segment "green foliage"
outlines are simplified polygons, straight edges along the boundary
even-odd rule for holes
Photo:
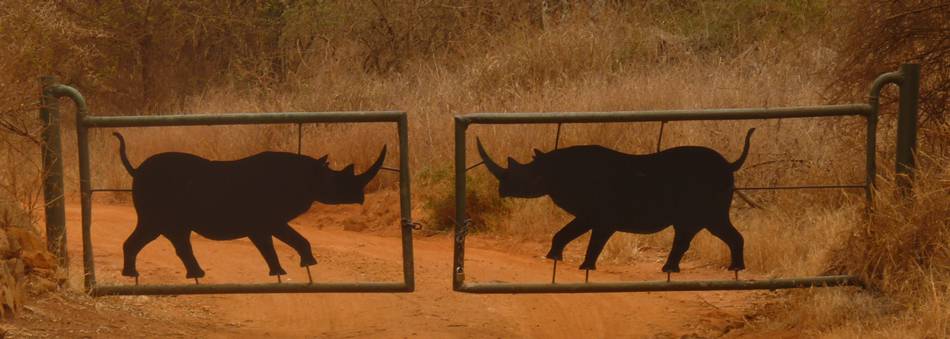
[[[487,37],[528,21],[535,13],[539,3],[519,1],[475,0],[458,1],[454,0],[377,0],[365,2],[347,2],[346,10],[351,13],[352,27],[346,38],[356,41],[363,49],[362,66],[365,71],[375,73],[389,73],[402,70],[408,61],[417,58],[430,58],[436,56],[458,57],[483,47],[474,44]]]
[[[646,0],[629,2],[627,10],[631,15],[644,14],[642,18],[645,22],[686,39],[693,50],[699,52],[713,52],[731,54],[742,52],[756,42],[773,37],[796,40],[811,30],[820,27],[827,16],[827,0],[779,0],[763,1],[757,0],[713,1],[691,0],[669,1]]]
[[[0,25],[4,33],[0,38],[3,43],[22,47],[17,50],[6,50],[4,62],[22,63],[20,70],[33,79],[40,74],[58,74],[64,82],[80,87],[101,108],[139,111],[161,107],[206,90],[210,86],[225,83],[246,83],[252,88],[282,78],[292,66],[280,38],[286,24],[285,16],[291,2],[267,0],[235,2],[186,0],[146,1],[105,0],[96,2],[68,0],[7,4],[0,14]]]
[[[419,175],[420,181],[425,188],[422,196],[424,208],[429,219],[427,223],[428,228],[435,231],[445,231],[453,229],[456,222],[455,195],[454,186],[454,171],[449,167],[430,167]],[[471,173],[466,178],[467,217],[470,221],[470,231],[482,231],[491,229],[492,222],[509,214],[511,210],[511,204],[498,195],[496,179],[487,176]]]

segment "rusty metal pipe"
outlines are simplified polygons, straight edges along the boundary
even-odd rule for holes
[[[812,106],[773,108],[747,108],[696,110],[642,111],[598,112],[555,112],[533,113],[476,113],[456,116],[456,121],[463,121],[468,124],[535,124],[558,123],[595,123],[618,122],[673,121],[712,120],[741,120],[764,119],[821,117],[846,116],[867,116],[871,111],[869,104],[844,104],[846,105]]]

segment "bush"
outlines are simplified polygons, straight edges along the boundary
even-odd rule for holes
[[[920,63],[922,76],[920,109],[925,124],[941,124],[947,122],[947,110],[950,106],[950,41],[947,25],[950,3],[936,0],[890,1],[862,1],[852,0],[844,3],[839,15],[851,18],[862,18],[854,24],[845,27],[841,43],[837,45],[840,55],[833,71],[837,78],[833,85],[835,99],[866,97],[868,83],[881,73],[895,70],[903,63]],[[943,145],[950,145],[950,140],[944,138]]]
[[[909,198],[892,192],[898,191],[893,181],[886,181],[880,185],[869,220],[855,228],[844,243],[832,256],[832,272],[859,275],[868,286],[896,297],[915,299],[935,293],[950,293],[950,211],[950,167],[944,166],[950,161],[950,157],[945,154],[928,163],[940,163],[944,165],[920,169]]]
[[[455,195],[454,186],[454,172],[447,167],[433,167],[436,169],[428,170],[420,175],[425,187],[423,197],[423,205],[428,217],[426,224],[431,231],[447,231],[453,229],[456,223]],[[483,231],[492,229],[493,221],[505,216],[510,212],[510,204],[498,195],[496,180],[487,176],[478,174],[469,174],[466,180],[467,217],[470,221],[469,231]]]

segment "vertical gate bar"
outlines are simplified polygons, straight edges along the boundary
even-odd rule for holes
[[[656,151],[657,153],[661,151],[661,147],[663,134],[665,125],[668,121],[661,121],[660,129],[659,129],[656,147]]]
[[[409,159],[408,120],[407,114],[403,113],[397,123],[400,159],[399,160],[400,203],[401,225],[403,252],[404,280],[408,292],[414,291],[414,277],[412,231],[413,229],[411,211],[411,203]]]
[[[467,121],[457,116],[455,119],[455,196],[456,208],[453,266],[453,290],[459,291],[463,286],[464,282],[464,250],[465,236],[468,227],[465,216],[466,196],[466,138],[465,133],[467,126]]]
[[[91,186],[90,156],[88,138],[88,128],[84,125],[83,120],[87,114],[87,110],[85,102],[81,95],[74,90],[72,94],[73,100],[77,102],[76,128],[77,132],[80,180],[81,207],[84,275],[85,275],[84,286],[88,292],[96,285],[93,251],[91,240],[92,203],[91,200],[92,195]]]
[[[903,79],[900,85],[900,92],[896,156],[896,183],[903,194],[909,194],[912,187],[912,182],[914,175],[916,143],[917,139],[917,123],[919,92],[920,66],[916,64],[905,64],[900,66],[900,71],[903,75]]]
[[[57,81],[55,76],[41,76],[42,91],[40,115],[43,126],[42,140],[44,210],[46,221],[47,249],[57,256],[58,264],[63,267],[67,267],[68,263],[66,248],[65,213],[65,204],[60,123],[60,116],[58,98],[53,91]]]
[[[297,130],[298,142],[297,155],[302,154],[302,140],[303,124],[301,123],[297,123]]]
[[[879,116],[879,99],[876,93],[872,93],[870,100],[870,111],[866,117],[866,144],[865,148],[866,154],[866,166],[865,195],[866,211],[871,212],[873,201],[873,191],[875,187],[876,173],[876,133]]]

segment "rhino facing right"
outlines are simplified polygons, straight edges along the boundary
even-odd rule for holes
[[[728,269],[737,272],[745,268],[743,253],[744,239],[731,222],[729,213],[734,190],[734,173],[742,166],[748,154],[753,128],[747,132],[743,151],[737,161],[729,163],[720,153],[706,147],[692,146],[677,147],[646,155],[626,154],[596,145],[573,146],[544,153],[536,149],[532,163],[521,164],[509,156],[507,168],[503,168],[490,158],[479,140],[477,144],[479,153],[488,169],[499,181],[499,193],[502,197],[535,198],[547,195],[559,207],[576,217],[553,236],[551,248],[546,257],[555,261],[562,260],[562,253],[567,244],[588,231],[592,232],[584,260],[579,269],[594,270],[599,256],[610,237],[616,232],[647,234],[658,232],[672,225],[675,232],[672,248],[662,272],[680,272],[679,263],[695,235],[704,228],[723,241],[731,251],[731,262]]]

